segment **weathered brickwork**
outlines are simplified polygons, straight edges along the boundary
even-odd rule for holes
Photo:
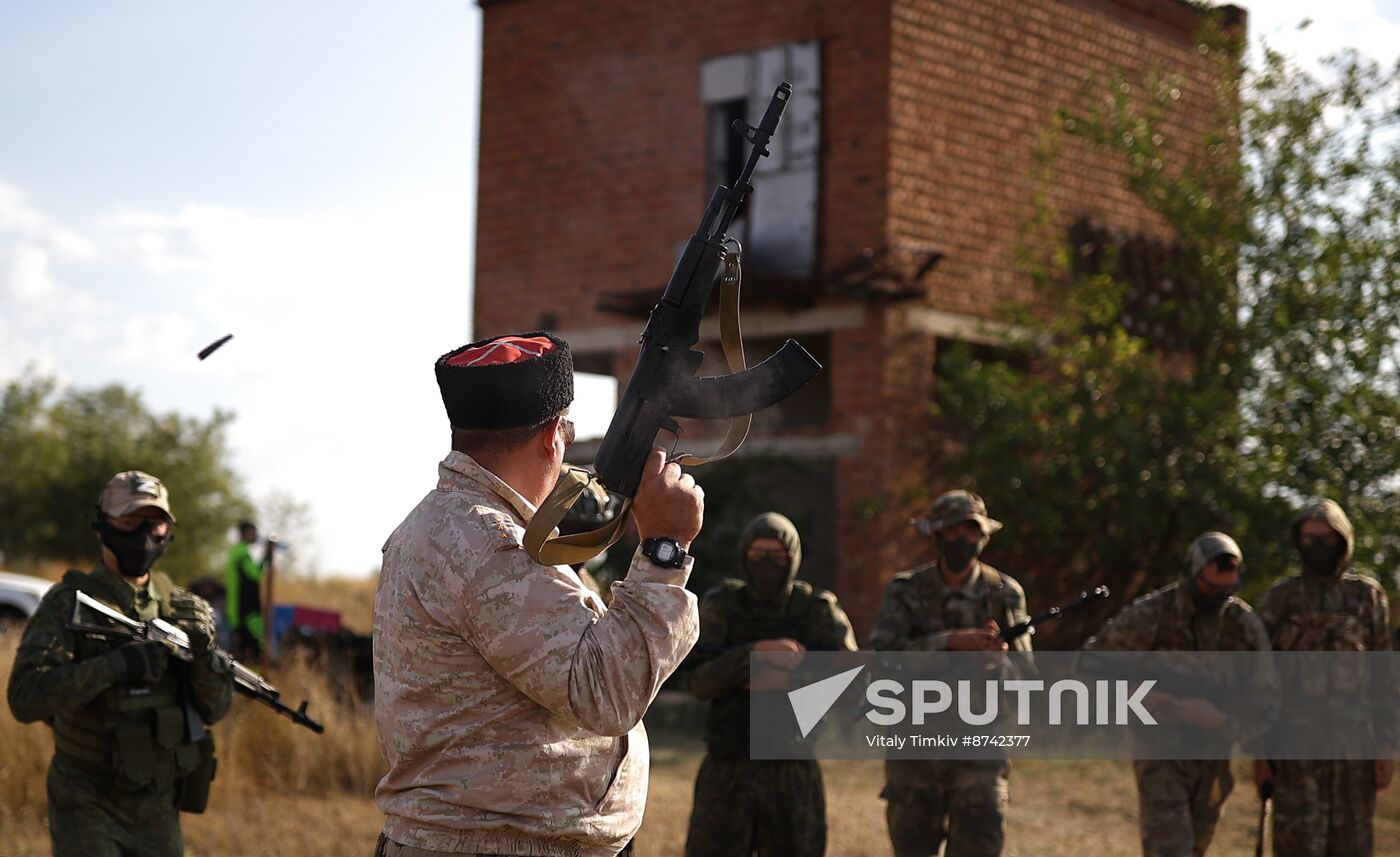
[[[680,240],[694,227],[710,191],[705,174],[706,117],[699,98],[701,64],[713,56],[814,39],[822,45],[818,260],[823,272],[847,266],[865,249],[938,247],[946,256],[924,279],[926,299],[901,303],[832,294],[814,297],[816,308],[851,307],[859,323],[830,332],[828,424],[794,434],[859,437],[859,450],[837,458],[836,514],[836,591],[863,635],[890,574],[926,557],[927,545],[911,541],[906,518],[958,474],[921,474],[904,456],[909,433],[918,430],[936,353],[932,335],[911,320],[911,307],[990,319],[1005,302],[1034,299],[1030,281],[1015,268],[1016,237],[1031,208],[1031,152],[1054,107],[1072,101],[1087,77],[1118,67],[1141,71],[1155,64],[1185,74],[1179,115],[1196,134],[1212,122],[1206,68],[1192,38],[1200,14],[1181,0],[723,0],[694,4],[632,0],[480,0],[484,13],[475,323],[478,336],[548,325],[564,335],[641,322],[597,310],[602,293],[660,291]],[[1124,231],[1157,231],[1161,225],[1123,192],[1116,167],[1069,146],[1051,197],[1065,224],[1082,215]],[[636,351],[612,342],[598,358],[624,380]],[[772,308],[759,291],[749,291],[747,308]]]

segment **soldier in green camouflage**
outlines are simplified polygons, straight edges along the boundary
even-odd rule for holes
[[[1387,598],[1376,579],[1347,571],[1354,552],[1353,526],[1340,506],[1329,499],[1310,502],[1295,522],[1290,533],[1301,560],[1302,572],[1275,583],[1265,595],[1259,612],[1275,650],[1289,652],[1316,651],[1388,651],[1393,648]],[[1373,741],[1381,747],[1383,759],[1255,761],[1255,783],[1274,782],[1273,836],[1275,853],[1296,857],[1364,856],[1373,854],[1372,826],[1377,791],[1388,787],[1395,770],[1389,749],[1396,746],[1397,724],[1393,685],[1388,682],[1370,683],[1372,693],[1386,694],[1390,700],[1376,700],[1345,732],[1367,747]],[[1321,681],[1288,681],[1284,688],[1286,695],[1345,699],[1357,689],[1328,685],[1340,676],[1323,676]]]
[[[1242,552],[1235,541],[1225,533],[1211,532],[1197,537],[1188,550],[1181,579],[1138,599],[1123,610],[1084,646],[1088,651],[1186,651],[1209,652],[1269,651],[1264,625],[1245,602],[1236,596],[1243,566]],[[1233,784],[1228,757],[1211,759],[1139,759],[1133,763],[1139,796],[1141,842],[1145,857],[1199,857],[1205,853]],[[1236,687],[1253,685],[1250,697],[1257,701],[1256,717],[1226,713],[1204,698],[1177,698],[1161,692],[1150,693],[1146,703],[1157,721],[1183,723],[1202,731],[1203,740],[1219,741],[1227,751],[1231,743],[1257,738],[1277,704],[1277,676],[1270,670],[1260,668],[1240,676],[1221,675],[1233,662],[1222,660],[1215,678]]]
[[[711,701],[705,735],[708,751],[697,777],[685,857],[820,857],[825,853],[826,835],[824,790],[820,769],[815,760],[749,760],[749,707],[752,693],[772,693],[779,696],[787,689],[787,673],[776,669],[757,674],[750,686],[749,652],[855,651],[856,641],[851,624],[832,594],[795,579],[802,559],[798,530],[785,516],[767,512],[749,524],[739,542],[744,581],[729,580],[707,592],[700,606],[700,639],[691,657],[690,689],[698,698]]]
[[[940,556],[937,561],[894,576],[886,590],[870,636],[870,647],[878,651],[1007,651],[998,631],[1028,618],[1024,592],[1018,581],[978,559],[992,535],[1003,526],[988,516],[984,500],[968,491],[945,492],[936,499],[930,517],[914,521],[921,534],[935,538]],[[887,759],[886,785],[881,795],[887,802],[887,822],[895,857],[925,857],[937,853],[946,837],[948,857],[990,857],[1001,854],[1005,837],[1005,810],[1009,797],[1009,763],[1004,760]],[[1024,635],[1013,643],[1019,651],[1030,652],[1030,635]]]
[[[184,854],[179,809],[202,810],[212,769],[212,740],[202,730],[225,715],[231,701],[232,675],[226,656],[213,648],[214,616],[208,604],[151,568],[168,543],[174,520],[165,485],[139,470],[117,474],[100,493],[95,528],[101,544],[101,555],[91,573],[71,571],[46,594],[22,635],[8,689],[8,703],[19,722],[46,721],[53,730],[55,753],[48,775],[48,811],[53,853],[57,857],[161,857]],[[80,591],[134,619],[147,622],[158,617],[178,625],[188,634],[195,657],[190,664],[169,660],[161,643],[120,641],[68,629]]]

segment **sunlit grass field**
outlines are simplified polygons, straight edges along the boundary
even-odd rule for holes
[[[325,735],[315,735],[238,696],[230,716],[215,727],[220,763],[207,813],[183,816],[188,852],[193,857],[253,857],[257,855],[371,855],[382,819],[371,800],[374,786],[383,771],[370,710],[336,703],[327,678],[295,665],[272,671],[270,677],[292,704],[309,697],[312,713],[326,724]],[[1013,766],[1007,854],[1022,857],[1110,857],[1139,854],[1136,797],[1130,765],[1126,762],[1028,761]],[[4,706],[0,719],[0,856],[49,854],[44,781],[53,743],[46,725],[19,725]],[[681,717],[652,717],[652,778],[645,819],[637,844],[639,857],[667,857],[682,854],[693,785],[703,750],[694,730],[673,726]],[[824,762],[829,819],[829,853],[833,857],[884,857],[890,854],[880,793],[883,767],[878,761]],[[1250,787],[1247,767],[1242,762],[1236,769],[1237,788],[1229,800],[1210,855],[1252,855],[1259,807]],[[372,583],[331,581],[327,584],[290,584],[286,592],[306,604],[336,604],[358,620],[348,624],[359,630],[367,626]],[[1400,785],[1382,794],[1377,821],[1376,855],[1400,854]],[[7,684],[16,640],[0,640],[0,686]]]

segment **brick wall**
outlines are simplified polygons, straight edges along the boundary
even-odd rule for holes
[[[937,245],[948,255],[926,280],[933,310],[987,317],[1008,300],[1032,299],[1031,283],[1013,266],[1017,232],[1031,209],[1031,151],[1053,108],[1074,98],[1086,76],[1121,66],[1140,70],[1155,62],[1187,73],[1180,111],[1195,132],[1210,122],[1204,64],[1191,39],[1199,14],[1181,0],[722,0],[705,4],[658,3],[651,0],[482,0],[484,19],[475,321],[479,337],[551,322],[562,333],[632,322],[596,312],[599,293],[661,290],[678,244],[695,226],[711,190],[705,179],[706,118],[699,99],[701,65],[708,57],[818,38],[822,44],[819,260],[824,270],[844,265],[862,251],[901,243]],[[835,460],[836,497],[813,499],[836,506],[836,592],[864,636],[889,576],[928,556],[928,543],[914,541],[906,520],[959,475],[924,470],[909,454],[923,428],[935,343],[909,321],[908,305],[871,302],[861,308],[863,324],[830,333],[830,419],[814,433],[857,436],[860,450]],[[1121,230],[1154,230],[1161,226],[1122,192],[1116,167],[1071,148],[1052,197],[1065,222],[1086,214]],[[636,358],[634,348],[609,353],[614,372],[624,380]],[[818,305],[851,305],[856,299],[827,296]]]
[[[479,199],[475,316],[477,333],[483,336],[537,323],[541,313],[552,312],[565,329],[619,321],[593,309],[599,292],[660,290],[669,276],[677,243],[694,231],[712,188],[705,181],[706,116],[699,103],[701,63],[709,57],[802,40],[821,39],[824,53],[822,198],[843,201],[823,219],[821,259],[826,265],[880,242],[885,223],[889,25],[885,3],[726,0],[697,4],[628,0],[582,3],[571,0],[513,0],[484,4]]]
[[[1197,139],[1209,127],[1211,99],[1207,65],[1191,37],[1201,18],[1185,3],[1164,0],[895,0],[892,16],[891,130],[889,232],[892,239],[937,244],[948,254],[928,280],[931,305],[947,311],[984,316],[1006,301],[1033,301],[1030,281],[1016,271],[1014,256],[1018,232],[1031,214],[1032,152],[1057,106],[1075,103],[1085,80],[1124,67],[1136,78],[1155,64],[1183,75],[1182,96],[1172,126]],[[1064,229],[1074,217],[1086,215],[1125,231],[1155,231],[1161,226],[1121,188],[1122,168],[1071,144],[1066,147],[1053,195]]]

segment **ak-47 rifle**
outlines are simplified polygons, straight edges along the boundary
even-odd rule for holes
[[[1076,599],[1064,605],[1052,607],[1048,610],[1002,630],[999,635],[1003,641],[1010,643],[1022,636],[1035,633],[1037,627],[1044,622],[1060,618],[1063,613],[1074,610],[1099,600],[1107,598],[1110,594],[1108,587],[1101,585],[1092,590],[1083,593]]]
[[[1046,622],[1060,618],[1067,612],[1071,612],[1099,600],[1105,599],[1111,594],[1107,586],[1100,585],[1089,591],[1082,592],[1079,597],[1063,605],[1055,606],[1041,613],[1030,617],[1025,620],[1000,630],[998,637],[1009,645],[1020,637],[1035,633],[1038,626]],[[874,704],[867,701],[859,705],[852,718],[857,719],[875,708]]]
[[[674,459],[686,466],[723,458],[738,448],[747,434],[752,414],[785,399],[817,374],[822,365],[791,338],[772,356],[751,369],[745,369],[738,315],[740,272],[738,243],[727,233],[752,189],[751,178],[760,157],[764,157],[793,89],[786,81],[778,86],[758,127],[736,119],[734,129],[753,145],[742,171],[731,186],[716,188],[695,233],[691,236],[640,337],[640,356],[596,455],[594,477],[580,470],[567,470],[526,531],[524,546],[535,559],[548,564],[585,562],[619,538],[626,524],[626,506],[613,522],[590,532],[551,538],[551,531],[593,478],[612,494],[631,498],[638,488],[644,464],[661,430],[676,434],[681,430],[676,418],[732,419],[729,431],[718,453],[708,458],[684,455]],[[715,286],[721,286],[721,340],[731,375],[696,378],[704,355],[694,348],[700,337],[700,325]]]
[[[194,655],[188,636],[184,630],[160,618],[145,622],[134,620],[82,592],[78,592],[73,616],[67,627],[72,630],[126,640],[143,640],[161,643],[176,657],[187,662],[193,661]],[[234,678],[234,690],[265,705],[296,723],[318,733],[324,733],[324,726],[305,713],[309,702],[304,701],[294,710],[280,701],[280,692],[263,678],[230,656],[228,658]],[[84,606],[117,624],[101,625],[82,621],[81,612]]]

